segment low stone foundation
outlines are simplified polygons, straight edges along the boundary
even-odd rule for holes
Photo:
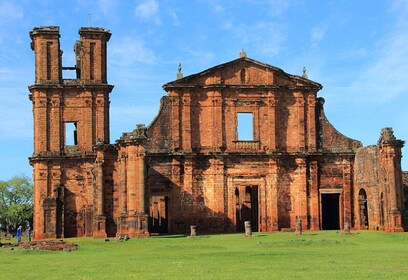
[[[15,243],[3,243],[5,244],[0,243],[0,247],[5,248],[12,248],[17,247],[32,250],[39,250],[60,251],[71,251],[76,250],[78,249],[78,245],[73,243],[66,243],[65,241],[61,240],[56,240],[54,241],[44,241],[24,242],[19,244]]]

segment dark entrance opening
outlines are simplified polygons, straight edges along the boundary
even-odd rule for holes
[[[323,194],[321,195],[322,203],[322,229],[325,230],[336,230],[340,229],[339,205],[339,200],[340,194]]]
[[[156,233],[163,234],[168,233],[168,197],[166,196],[153,196],[152,195],[150,204],[149,227],[149,231],[152,233]]]
[[[243,188],[241,188],[241,193],[238,187],[235,190],[235,198],[236,228],[236,232],[242,232],[245,230],[244,225],[244,221],[250,221],[251,225],[252,231],[257,232],[258,230],[258,217],[259,213],[258,208],[258,186],[246,186]]]
[[[361,189],[359,192],[358,201],[359,205],[360,223],[360,228],[363,229],[368,229],[369,226],[368,213],[367,197],[366,193],[364,189]]]

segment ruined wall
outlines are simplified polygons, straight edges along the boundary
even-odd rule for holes
[[[355,225],[357,228],[382,229],[388,231],[403,231],[403,224],[406,215],[404,203],[405,202],[402,179],[403,178],[400,164],[401,150],[404,142],[396,139],[391,128],[383,128],[377,145],[369,146],[358,150],[356,154],[355,165],[355,174],[354,179],[355,183],[354,198],[354,206],[356,210]]]
[[[34,29],[29,33],[32,40],[31,47],[35,54],[35,83],[29,87],[31,100],[33,105],[34,133],[34,151],[30,161],[34,169],[34,235],[35,239],[80,236],[91,236],[93,232],[94,220],[94,185],[93,178],[89,173],[92,169],[96,157],[92,147],[98,142],[109,143],[109,94],[113,87],[106,83],[106,42],[110,39],[110,34],[107,30],[99,28],[83,28],[79,29],[80,39],[75,45],[77,63],[76,67],[62,67],[62,52],[59,40],[59,27],[39,27]],[[76,69],[77,79],[63,79],[62,69]]]
[[[318,121],[316,122],[318,131],[317,135],[318,147],[321,150],[328,150],[336,152],[343,151],[354,151],[361,147],[362,147],[362,142],[349,138],[338,132],[328,120],[325,115],[323,106],[325,101],[323,98],[318,98],[317,103],[316,110],[316,114]]]
[[[390,231],[402,231],[408,220],[406,211],[408,187],[404,189],[400,163],[403,141],[395,139],[391,128],[383,129],[378,144],[363,149],[360,142],[342,135],[328,122],[323,109],[324,100],[316,96],[322,86],[302,76],[291,75],[278,68],[248,58],[243,54],[240,58],[183,78],[179,68],[178,79],[162,86],[167,93],[161,100],[159,113],[148,127],[139,124],[133,131],[125,133],[113,144],[109,144],[109,94],[113,87],[107,84],[106,59],[109,31],[99,28],[83,28],[79,29],[80,39],[75,44],[76,66],[63,69],[76,70],[77,79],[63,79],[59,41],[59,27],[40,27],[30,33],[36,64],[36,81],[30,88],[34,122],[34,152],[30,160],[34,170],[34,230],[36,239],[78,236],[90,236],[102,238],[113,236],[145,237],[152,233],[189,233],[191,225],[196,225],[201,233],[239,232],[244,230],[244,221],[252,221],[252,230],[261,232],[293,229],[301,222],[303,229],[342,229],[348,222],[356,229],[384,229]],[[249,116],[247,130],[252,130],[252,135],[242,137],[239,127],[242,115]],[[74,124],[73,143],[67,144],[67,124]]]

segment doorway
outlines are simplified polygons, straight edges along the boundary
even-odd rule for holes
[[[251,227],[252,231],[257,232],[258,230],[258,224],[259,220],[258,217],[259,213],[258,198],[258,186],[240,186],[235,188],[235,208],[236,232],[244,232],[245,228],[244,227],[244,221],[251,221]]]
[[[340,213],[339,208],[340,194],[336,193],[337,194],[321,194],[322,210],[322,229],[325,230],[339,230],[340,228]]]
[[[360,229],[368,229],[369,226],[368,213],[367,197],[366,193],[364,189],[360,189],[358,196],[359,209],[360,221]]]
[[[149,227],[150,227],[149,231],[152,233],[156,233],[163,234],[168,233],[168,197],[166,196],[152,196],[151,199],[150,204]]]

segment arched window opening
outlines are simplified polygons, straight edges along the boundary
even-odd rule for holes
[[[369,226],[368,211],[367,195],[364,189],[360,189],[358,196],[359,209],[360,221],[360,228],[363,229],[368,229]]]

